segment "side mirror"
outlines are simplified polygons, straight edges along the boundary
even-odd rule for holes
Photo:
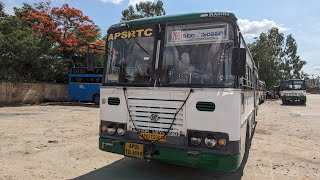
[[[246,72],[246,49],[244,48],[234,48],[233,50],[232,57],[232,61],[231,74],[237,76],[245,76]]]
[[[92,52],[87,52],[87,56],[86,59],[87,63],[87,67],[88,71],[94,71],[94,57]]]

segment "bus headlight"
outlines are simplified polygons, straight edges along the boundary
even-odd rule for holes
[[[202,138],[200,134],[194,134],[190,137],[190,141],[193,145],[197,146],[201,144],[202,140]]]
[[[125,129],[121,127],[120,126],[117,130],[117,134],[121,136],[125,135]]]
[[[107,129],[107,133],[110,135],[114,135],[117,129],[115,125],[109,125]]]
[[[206,137],[204,143],[205,141],[205,145],[210,148],[214,147],[215,146],[217,141],[216,141],[215,137]]]

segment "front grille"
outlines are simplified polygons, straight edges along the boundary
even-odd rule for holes
[[[173,120],[175,114],[183,104],[183,100],[175,100],[153,99],[129,98],[128,99],[128,103],[131,117],[135,125],[138,130],[144,132],[163,133],[168,131]],[[183,129],[184,123],[183,124],[184,114],[184,108],[182,108],[177,115],[174,123],[168,134],[172,136],[179,136]],[[155,121],[150,118],[152,114],[157,116],[159,118]],[[129,122],[132,131],[135,131],[133,124]]]
[[[287,93],[288,96],[298,96],[300,94],[296,93]]]

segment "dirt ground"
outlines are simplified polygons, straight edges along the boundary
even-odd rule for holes
[[[83,104],[79,105],[51,105],[11,107],[0,107],[0,179],[113,179],[149,179],[260,179],[320,179],[320,95],[307,95],[307,106],[283,106],[280,101],[268,101],[260,106],[257,119],[258,123],[252,142],[251,148],[240,169],[234,173],[220,174],[205,170],[195,169],[156,162],[150,162],[128,158],[115,154],[99,151],[98,143],[99,109],[95,106]]]

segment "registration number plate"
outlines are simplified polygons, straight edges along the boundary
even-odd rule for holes
[[[140,134],[139,138],[142,139],[143,139],[151,141],[156,141],[165,142],[166,140],[166,138],[164,134],[147,133],[140,133]]]
[[[133,157],[141,159],[143,158],[143,153],[144,147],[143,149],[143,144],[131,143],[125,143],[125,155],[131,157]]]

